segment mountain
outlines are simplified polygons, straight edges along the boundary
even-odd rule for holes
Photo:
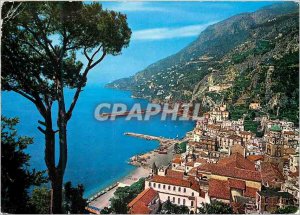
[[[106,85],[110,87],[131,90],[134,96],[144,98],[158,102],[174,102],[178,101],[191,102],[201,102],[204,108],[208,108],[214,104],[226,101],[231,108],[242,107],[248,107],[249,103],[258,101],[266,112],[277,117],[287,118],[294,121],[298,121],[298,98],[299,92],[298,88],[299,50],[299,4],[292,2],[285,2],[271,5],[252,13],[245,13],[234,16],[206,28],[195,41],[177,53],[153,64],[131,77],[118,80]]]

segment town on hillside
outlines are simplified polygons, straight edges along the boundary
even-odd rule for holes
[[[129,213],[134,214],[166,213],[164,205],[169,204],[186,208],[188,213],[199,213],[205,205],[220,202],[230,207],[233,213],[273,213],[288,206],[297,206],[299,202],[299,155],[298,151],[299,131],[292,122],[281,120],[270,120],[267,115],[255,120],[260,121],[260,127],[263,132],[262,138],[253,133],[244,129],[244,119],[229,120],[229,112],[224,103],[213,108],[197,121],[194,130],[187,133],[185,149],[183,153],[175,148],[171,162],[166,165],[160,166],[154,163],[150,174],[143,182],[144,188],[127,206]],[[256,105],[252,104],[250,108]]]

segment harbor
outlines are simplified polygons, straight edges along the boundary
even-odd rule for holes
[[[147,140],[160,141],[158,142],[162,145],[169,144],[174,144],[181,141],[185,141],[183,140],[185,139],[181,140],[174,138],[166,138],[161,136],[157,136],[142,134],[130,132],[125,132],[124,135],[129,136],[140,138]]]
[[[185,141],[187,137],[180,140],[173,138],[167,138],[159,136],[148,135],[130,132],[125,132],[124,135],[125,135],[152,141],[159,141],[160,145],[157,149],[144,153],[145,154],[136,155],[130,158],[128,164],[133,165],[137,167],[132,173],[123,178],[118,182],[110,186],[104,190],[99,192],[91,197],[88,202],[89,204],[87,208],[86,208],[89,212],[99,214],[101,209],[110,205],[110,200],[113,196],[118,187],[129,186],[143,177],[147,177],[151,172],[151,167],[154,163],[159,166],[165,166],[169,165],[171,161],[173,156],[174,144],[180,142]]]

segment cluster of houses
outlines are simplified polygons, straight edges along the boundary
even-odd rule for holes
[[[226,105],[223,104],[204,114],[203,118],[197,122],[195,128],[190,134],[185,153],[175,154],[169,166],[160,167],[151,174],[145,181],[145,190],[128,205],[131,213],[156,213],[160,206],[168,200],[177,205],[184,205],[188,207],[191,213],[197,213],[198,208],[204,203],[210,203],[215,200],[230,204],[235,213],[272,213],[286,205],[299,205],[299,175],[298,130],[293,123],[279,120],[271,120],[266,117],[259,119],[264,133],[263,137],[257,137],[254,133],[244,130],[244,123],[243,119],[235,121],[230,120]]]

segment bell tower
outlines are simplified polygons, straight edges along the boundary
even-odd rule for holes
[[[281,131],[277,129],[277,130],[272,129],[268,132],[267,137],[267,139],[265,155],[265,162],[269,162],[277,166],[281,170],[283,170],[283,156],[284,150],[283,139],[281,135]]]

